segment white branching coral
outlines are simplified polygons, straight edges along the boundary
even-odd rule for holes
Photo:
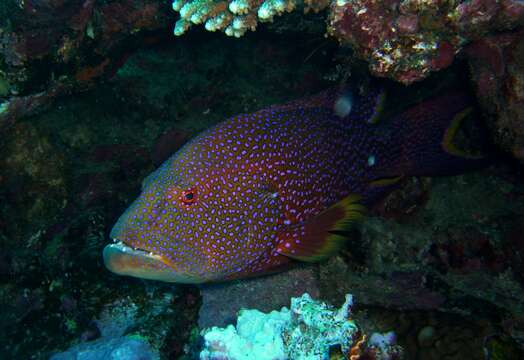
[[[174,34],[181,35],[185,33],[192,24],[204,24],[207,31],[223,31],[226,35],[238,37],[244,35],[246,31],[250,30],[255,31],[258,22],[271,22],[275,16],[281,15],[284,13],[293,11],[300,4],[304,4],[304,12],[313,11],[317,12],[327,7],[329,3],[329,0],[241,0],[224,1],[220,0],[174,0],[172,5],[174,10],[180,12],[180,18],[175,25]]]

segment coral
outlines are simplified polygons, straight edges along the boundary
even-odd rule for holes
[[[233,0],[229,1],[217,0],[174,0],[173,9],[179,12],[181,17],[175,25],[174,34],[179,35],[185,33],[192,24],[204,24],[208,31],[224,31],[227,35],[239,37],[249,30],[255,30],[258,22],[272,21],[274,17],[303,6],[306,12],[311,10],[317,12],[329,7],[328,33],[336,38],[344,46],[352,47],[358,57],[368,61],[371,72],[378,76],[389,77],[406,84],[423,79],[432,71],[437,71],[450,65],[465,44],[481,38],[490,32],[513,29],[524,23],[524,5],[517,1],[476,0],[467,2],[452,0],[432,0],[428,1],[412,0],[307,0],[303,2],[295,0]]]
[[[254,30],[259,22],[269,22],[276,16],[299,8],[315,12],[329,7],[329,31],[343,46],[353,47],[356,56],[369,62],[371,71],[377,75],[391,78],[407,84],[424,78],[431,72],[447,67],[466,43],[480,39],[487,34],[516,28],[524,23],[524,3],[517,1],[476,0],[467,2],[454,0],[396,0],[392,1],[358,0],[351,1],[339,0],[175,0],[172,6],[180,11],[181,18],[175,27],[175,34],[183,34],[192,24],[201,23],[210,31],[220,30],[232,36],[240,36],[248,30]],[[93,0],[74,0],[66,2],[51,0],[29,0],[20,2],[12,0],[2,2],[0,9],[0,24],[0,125],[45,109],[56,98],[90,87],[114,74],[130,52],[141,44],[163,40],[147,32],[165,28],[171,21],[168,5],[154,0],[115,0],[98,2]],[[277,32],[292,31],[312,34],[310,30],[324,25],[320,16],[313,21],[301,23],[300,16],[284,20],[272,30]],[[523,153],[520,147],[513,151],[517,154]]]
[[[200,355],[200,359],[215,359],[221,356],[227,359],[235,360],[255,358],[257,357],[261,360],[282,359],[286,359],[286,350],[282,337],[282,333],[286,325],[290,322],[291,316],[289,310],[284,308],[281,312],[274,311],[268,314],[265,314],[256,310],[242,310],[239,315],[236,329],[232,324],[223,329],[213,328],[204,334],[205,348]]]
[[[330,10],[328,32],[339,40],[342,45],[353,47],[357,56],[369,62],[370,71],[375,75],[392,78],[405,84],[423,79],[432,71],[443,69],[451,64],[455,56],[462,48],[464,44],[480,38],[490,32],[515,28],[524,21],[524,4],[514,1],[477,0],[466,2],[450,0],[436,1],[405,0],[401,1],[369,0],[336,0],[331,3]]]
[[[298,11],[271,26],[282,26],[276,33],[227,42],[226,36],[186,36],[159,47],[139,51],[113,79],[85,95],[65,98],[48,112],[20,122],[22,116],[46,107],[57,93],[75,92],[60,70],[72,70],[64,75],[70,80],[84,68],[96,68],[115,47],[136,50],[137,44],[151,41],[151,37],[125,47],[126,39],[139,29],[128,17],[136,11],[103,11],[108,17],[93,16],[83,31],[76,20],[66,32],[70,40],[50,49],[42,60],[29,57],[17,68],[17,53],[33,49],[12,41],[14,32],[2,24],[12,20],[12,8],[3,13],[1,9],[9,4],[63,3],[73,7],[91,1],[0,0],[0,23],[3,28],[0,61],[6,99],[0,99],[0,119],[4,114],[17,117],[18,125],[1,134],[0,186],[0,331],[5,334],[0,341],[5,359],[49,358],[51,351],[64,350],[74,344],[98,339],[102,335],[92,319],[104,320],[106,304],[122,304],[116,300],[130,296],[139,307],[139,318],[157,308],[159,284],[117,279],[100,268],[100,247],[108,240],[86,241],[95,232],[106,236],[111,223],[140,186],[140,180],[153,166],[148,153],[163,130],[175,126],[192,133],[211,126],[218,118],[317,91],[326,84],[302,79],[321,79],[333,51],[318,51],[309,59],[310,40],[322,35],[298,29],[291,39],[286,33],[301,16]],[[439,359],[453,356],[457,358],[483,358],[482,339],[489,334],[504,332],[523,341],[523,289],[509,274],[491,266],[484,249],[493,248],[523,284],[524,224],[522,181],[511,187],[508,182],[515,172],[497,167],[490,171],[458,178],[438,179],[390,198],[385,209],[388,221],[375,216],[365,223],[362,237],[347,245],[353,257],[329,273],[331,263],[308,267],[311,280],[296,277],[287,284],[279,282],[248,285],[254,297],[263,286],[262,303],[281,294],[281,285],[299,289],[308,281],[311,296],[335,303],[351,290],[360,303],[354,321],[367,331],[357,313],[367,313],[382,321],[380,332],[394,328],[401,343],[406,345],[407,358]],[[493,106],[485,100],[496,101],[496,111],[508,110],[504,93],[517,83],[519,66],[510,55],[522,47],[503,39],[519,39],[517,32],[487,38],[471,45],[489,44],[487,58],[477,47],[466,54],[478,89],[490,90],[490,83],[501,87],[480,97],[485,110]],[[173,303],[160,314],[132,329],[163,343],[160,350],[167,359],[184,355],[188,332],[196,325],[198,293],[174,298]],[[69,25],[68,14],[61,11],[48,18],[49,11],[39,8],[35,15],[24,19],[35,21],[29,30],[52,28],[51,35]],[[214,309],[223,304],[241,305],[246,287],[238,287],[236,291],[221,290]],[[473,227],[462,252],[451,246],[461,242],[463,222]],[[158,28],[168,27],[170,10],[167,5],[163,12],[157,12]],[[417,342],[417,336],[426,325],[435,328],[434,337]],[[479,249],[470,247],[480,231],[488,245]],[[490,355],[509,348],[506,341],[497,341]],[[96,14],[103,7],[121,0],[95,1]],[[53,71],[59,82],[55,92],[48,81]],[[492,132],[509,140],[506,126]],[[516,127],[519,117],[504,116]],[[244,307],[261,309],[265,305],[248,303]],[[501,69],[510,76],[499,84]],[[43,211],[33,211],[33,204],[44,204]],[[93,226],[91,213],[102,214]],[[474,60],[485,62],[490,68],[478,67]],[[6,53],[12,67],[3,67]],[[434,243],[439,252],[427,254]],[[460,263],[443,261],[451,255]],[[503,147],[513,152],[510,140]],[[24,39],[33,33],[18,32]],[[116,30],[105,35],[101,28]],[[358,247],[363,256],[354,256]],[[67,67],[60,59],[70,59]],[[524,359],[520,351],[514,359]],[[344,260],[337,256],[335,265]],[[34,42],[44,44],[38,36]]]
[[[182,0],[173,0],[173,9],[180,13],[181,19],[177,21],[174,31],[174,35],[181,35],[185,33],[192,24],[204,24],[207,31],[223,31],[226,35],[238,37],[244,35],[246,31],[250,30],[255,31],[258,22],[272,22],[274,17],[294,10],[300,2],[296,0],[233,0],[228,2],[219,0],[194,0],[190,1]],[[306,0],[304,3],[304,12],[312,11],[317,12],[327,7],[329,2],[328,0]]]
[[[378,333],[373,333],[369,339],[367,345],[367,347],[364,353],[368,355],[371,359],[380,359],[389,360],[398,359],[401,357],[402,351],[396,344],[396,335],[391,331],[384,334]]]
[[[231,360],[256,359],[329,359],[331,350],[336,347],[340,349],[343,354],[353,354],[353,358],[371,356],[375,359],[399,359],[402,351],[398,346],[394,345],[395,340],[392,334],[372,334],[370,340],[366,342],[366,336],[361,336],[357,326],[350,318],[353,301],[352,296],[348,294],[343,305],[338,310],[325,303],[313,300],[306,292],[300,298],[291,298],[291,309],[284,307],[280,310],[266,314],[256,310],[240,310],[236,328],[232,324],[225,328],[214,327],[203,331],[205,346],[199,357],[204,360],[221,358]]]

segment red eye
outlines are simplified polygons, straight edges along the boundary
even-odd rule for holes
[[[183,191],[182,194],[181,199],[184,204],[189,205],[193,204],[196,200],[196,190],[194,189],[188,189],[190,190]]]

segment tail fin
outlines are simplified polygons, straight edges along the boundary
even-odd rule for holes
[[[455,91],[423,102],[405,111],[392,119],[391,124],[387,127],[388,133],[387,140],[382,146],[381,152],[387,161],[383,161],[384,167],[376,169],[376,179],[391,178],[406,175],[436,176],[441,175],[452,175],[486,166],[488,162],[472,145],[467,143],[467,137],[463,136],[462,128],[467,120],[479,120],[474,118],[473,103],[467,94]]]

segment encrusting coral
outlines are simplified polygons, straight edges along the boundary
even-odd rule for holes
[[[369,62],[371,73],[380,76],[386,75],[405,84],[423,79],[432,71],[438,71],[450,65],[456,55],[465,44],[483,38],[488,32],[513,29],[524,21],[524,6],[514,1],[476,0],[468,1],[446,0],[442,1],[432,0],[404,0],[396,1],[374,0],[335,0],[330,3],[328,26],[328,33],[337,39],[341,45],[348,45],[355,49],[358,56]]]

